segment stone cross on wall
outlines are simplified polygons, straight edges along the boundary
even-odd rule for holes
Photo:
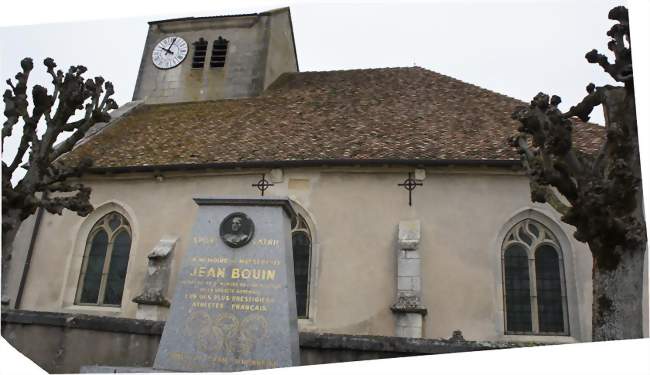
[[[427,314],[427,310],[421,303],[421,295],[420,256],[417,248],[420,241],[420,220],[414,220],[412,221],[401,221],[399,224],[398,234],[397,279],[397,301],[391,306],[391,310],[396,314],[396,336],[403,337],[422,338],[423,316]]]

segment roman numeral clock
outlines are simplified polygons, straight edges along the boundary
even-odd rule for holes
[[[184,39],[174,36],[170,36],[161,40],[154,48],[152,55],[153,64],[158,68],[163,69],[170,69],[176,67],[184,60],[188,53],[188,44]]]

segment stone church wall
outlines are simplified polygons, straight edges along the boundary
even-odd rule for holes
[[[526,176],[506,170],[483,168],[427,168],[423,182],[413,193],[413,206],[408,206],[408,192],[396,184],[403,182],[410,169],[394,167],[328,167],[324,168],[288,168],[273,177],[274,185],[264,195],[288,196],[299,206],[309,223],[313,238],[310,284],[309,318],[298,321],[302,332],[395,336],[395,317],[390,308],[396,297],[397,229],[401,220],[419,220],[421,224],[420,244],[422,304],[429,310],[423,321],[423,338],[449,337],[454,330],[461,330],[467,340],[572,342],[589,340],[591,315],[591,257],[586,246],[573,240],[571,228],[561,223],[557,215],[547,207],[530,202]],[[135,318],[138,305],[131,300],[141,292],[147,265],[147,255],[163,236],[179,236],[173,260],[170,284],[172,289],[181,259],[186,250],[197,206],[191,198],[230,195],[254,196],[260,193],[252,187],[267,170],[240,170],[224,172],[167,172],[160,174],[121,174],[107,177],[95,176],[83,180],[93,188],[91,200],[97,210],[84,219],[66,211],[62,216],[44,215],[36,240],[20,306],[20,309]],[[564,251],[570,336],[504,336],[503,331],[503,299],[500,259],[502,238],[512,225],[525,218],[534,218],[550,228],[559,239]],[[133,236],[122,307],[76,306],[74,301],[87,235],[94,223],[105,214],[114,210],[120,212],[129,220]]]

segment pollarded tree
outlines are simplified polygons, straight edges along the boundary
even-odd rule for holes
[[[646,249],[646,234],[643,214],[639,149],[635,105],[628,10],[620,5],[609,12],[609,19],[617,21],[607,34],[611,39],[608,44],[616,59],[611,64],[606,57],[593,49],[585,55],[588,62],[598,64],[616,81],[623,85],[596,87],[593,83],[587,86],[587,95],[581,102],[564,113],[558,110],[561,98],[540,93],[534,98],[529,107],[518,108],[512,116],[522,124],[517,135],[511,139],[513,146],[518,148],[529,177],[533,202],[547,202],[562,214],[563,221],[576,227],[575,238],[588,244],[593,257],[593,301],[592,332],[594,341],[642,337],[642,298],[644,257]],[[595,156],[580,152],[572,145],[572,132],[576,128],[574,118],[587,122],[592,109],[602,104],[605,117],[606,137],[599,152]]]
[[[2,147],[4,153],[5,141],[12,133],[14,127],[22,121],[22,135],[18,149],[12,162],[8,165],[2,161],[2,304],[8,303],[6,286],[14,238],[22,221],[34,213],[39,206],[51,213],[60,214],[65,208],[84,216],[94,209],[89,202],[90,189],[80,184],[66,181],[71,177],[77,176],[92,163],[86,160],[76,166],[66,166],[57,159],[72,148],[96,122],[107,122],[110,118],[108,111],[118,107],[111,97],[114,92],[112,84],[101,77],[86,80],[82,75],[88,70],[83,66],[71,66],[67,73],[55,69],[56,65],[52,58],[45,58],[44,64],[52,78],[53,92],[49,95],[46,88],[36,84],[32,89],[31,114],[27,89],[28,79],[33,67],[32,58],[26,58],[21,61],[22,72],[16,73],[15,84],[10,80],[6,80],[9,87],[3,95],[5,106],[4,114],[6,118],[2,130]],[[25,175],[14,185],[11,181],[15,171],[21,166],[26,169]],[[55,146],[56,139],[65,132],[73,133]],[[83,118],[74,121],[74,115],[79,110],[85,111]],[[40,120],[44,120],[45,126],[39,139],[38,132]],[[25,154],[28,158],[23,166]]]

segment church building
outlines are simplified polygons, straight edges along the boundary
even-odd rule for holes
[[[92,189],[91,202],[96,209],[85,218],[67,211],[57,216],[42,211],[26,221],[17,236],[10,288],[12,309],[3,316],[3,337],[49,372],[75,372],[86,365],[151,366],[176,283],[178,269],[189,244],[198,207],[194,197],[288,197],[297,215],[291,222],[301,362],[306,364],[544,344],[587,342],[591,340],[592,262],[589,247],[573,238],[574,228],[563,223],[551,206],[531,202],[529,184],[517,153],[507,142],[519,125],[510,114],[525,102],[419,67],[300,72],[289,8],[254,14],[150,21],[133,100],[113,112],[111,122],[97,125],[62,161],[73,164],[90,157],[95,165],[78,180]],[[605,137],[602,126],[578,122],[573,140],[582,151],[595,152]]]

